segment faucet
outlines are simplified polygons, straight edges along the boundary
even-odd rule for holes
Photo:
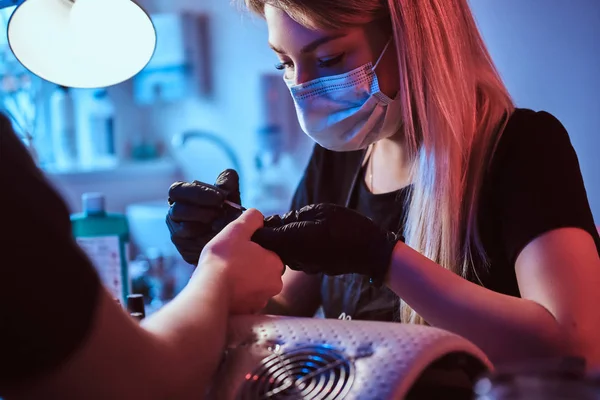
[[[211,142],[222,148],[230,160],[234,168],[240,176],[241,181],[241,165],[238,157],[236,153],[229,143],[222,138],[215,134],[207,132],[195,130],[191,130],[176,134],[172,138],[171,144],[175,150],[184,148],[189,140],[194,139],[199,140],[203,140]]]

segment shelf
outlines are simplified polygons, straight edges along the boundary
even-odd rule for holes
[[[81,168],[66,170],[58,170],[50,168],[45,169],[46,174],[53,179],[64,181],[88,181],[92,180],[96,181],[107,180],[126,180],[140,178],[145,178],[158,175],[162,176],[178,174],[179,170],[175,162],[171,159],[158,159],[145,161],[125,162],[114,167],[106,168]]]

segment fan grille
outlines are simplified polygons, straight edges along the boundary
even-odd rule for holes
[[[279,354],[278,352],[262,360],[260,365],[252,373],[248,373],[237,397],[238,400],[249,400],[268,399],[279,400],[286,399],[335,400],[344,398],[350,389],[355,378],[355,371],[353,362],[341,352],[327,345],[304,346]]]

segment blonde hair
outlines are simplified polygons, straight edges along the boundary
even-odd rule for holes
[[[412,186],[404,230],[405,241],[411,247],[442,266],[467,279],[480,281],[479,275],[487,266],[485,252],[479,236],[477,221],[479,194],[486,168],[508,118],[514,109],[513,103],[489,55],[466,0],[245,0],[247,8],[263,16],[265,3],[278,7],[299,23],[310,28],[335,29],[362,25],[387,15],[392,25],[398,59],[400,83],[399,94],[402,104],[402,127],[406,146],[412,166]],[[403,322],[426,323],[409,305],[401,301],[400,317]]]

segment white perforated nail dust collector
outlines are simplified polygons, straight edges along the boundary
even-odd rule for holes
[[[491,365],[482,351],[464,338],[437,328],[395,323],[261,316],[242,316],[231,319],[227,351],[207,398],[221,400],[293,399],[328,400],[346,399],[351,400],[428,399],[435,398],[472,399],[472,385],[479,375],[491,369]]]

